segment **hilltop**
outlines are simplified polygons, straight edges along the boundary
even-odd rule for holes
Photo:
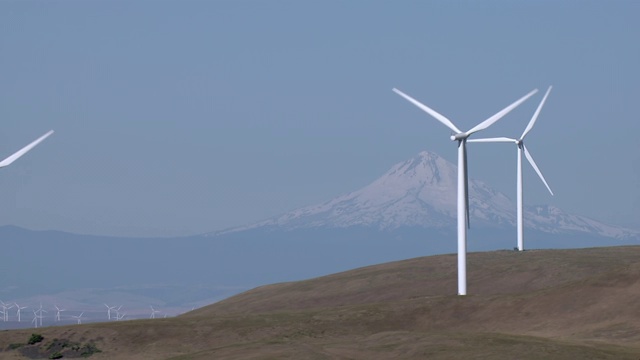
[[[636,301],[640,294],[640,246],[564,250],[504,251],[469,253],[469,296],[456,296],[455,255],[443,255],[424,257],[366,267],[309,280],[263,286],[175,318],[45,328],[36,330],[46,338],[41,345],[43,349],[55,338],[71,342],[94,345],[103,352],[94,354],[92,358],[148,359],[271,358],[412,358],[449,359],[457,358],[518,359],[637,359],[640,355],[640,304]],[[1,358],[18,358],[21,350],[7,350],[10,344],[26,341],[35,329],[3,332],[0,338]]]

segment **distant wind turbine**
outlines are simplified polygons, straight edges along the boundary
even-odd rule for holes
[[[0,162],[0,168],[4,167],[9,165],[29,151],[53,133],[55,131],[51,130],[46,133],[26,146],[21,149]]]
[[[0,300],[1,307],[2,307],[3,321],[7,322],[8,320],[8,310],[14,307],[13,306],[13,305],[5,303],[4,302]]]
[[[123,319],[125,317],[126,313],[121,313],[123,314],[117,313],[116,316],[116,320],[119,321]]]
[[[108,311],[108,319],[111,320],[111,310],[115,309],[115,306],[111,307],[109,306],[105,303],[104,305],[107,307]]]
[[[114,310],[116,314],[115,315],[116,321],[119,320],[119,312],[122,307],[122,305],[121,305],[117,308],[114,307],[113,311]]]
[[[458,142],[458,171],[457,194],[457,219],[458,241],[458,295],[467,295],[466,268],[467,230],[469,223],[468,178],[467,169],[467,159],[466,142],[468,137],[474,133],[487,128],[507,114],[537,92],[537,88],[507,107],[465,132],[457,128],[449,119],[394,87],[393,91],[433,117],[453,131],[450,140]]]
[[[60,313],[67,310],[63,309],[61,309],[56,306],[58,305],[55,305],[56,310],[57,310],[55,319],[56,321],[60,321]]]
[[[151,319],[155,319],[155,314],[160,312],[159,310],[155,310],[152,305],[151,307],[150,305],[151,311],[150,319],[151,317]]]
[[[531,165],[550,193],[554,195],[550,187],[524,144],[524,139],[533,127],[546,100],[552,88],[550,85],[543,98],[519,139],[503,137],[493,138],[472,139],[468,142],[506,142],[515,143],[517,147],[517,247],[519,251],[524,251],[524,239],[523,202],[523,186],[522,163],[522,154],[523,152]]]
[[[38,318],[39,318],[38,314],[36,310],[33,310],[34,316],[34,320],[33,318],[32,323],[34,323],[36,329],[37,327],[38,329]],[[41,319],[41,316],[40,317]]]
[[[80,315],[72,315],[71,317],[77,320],[77,324],[81,324],[81,322],[82,316],[84,312],[81,312]]]
[[[17,303],[13,303],[16,305],[17,309],[17,318],[19,323],[21,320],[21,310],[27,308],[26,306],[24,307],[20,307]]]
[[[47,311],[42,308],[42,304],[40,304],[40,306],[38,310],[36,311],[39,312],[40,325],[42,328],[42,321],[43,317],[42,313],[44,312],[46,313]]]

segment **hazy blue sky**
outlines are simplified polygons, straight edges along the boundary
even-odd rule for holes
[[[358,189],[381,175],[392,165],[429,149],[455,162],[456,147],[448,138],[449,130],[390,91],[395,86],[450,117],[460,128],[468,129],[536,87],[541,92],[482,135],[515,137],[521,133],[549,84],[555,87],[527,144],[557,196],[551,197],[530,168],[525,168],[525,203],[550,203],[568,211],[613,223],[637,227],[640,216],[640,120],[637,112],[640,101],[640,2],[624,1],[194,1],[0,1],[0,156],[11,153],[52,128],[57,132],[22,159],[0,172],[0,224],[96,234],[162,236],[195,234],[250,223]],[[474,144],[469,156],[471,177],[483,180],[514,199],[515,195],[515,148],[506,144]]]

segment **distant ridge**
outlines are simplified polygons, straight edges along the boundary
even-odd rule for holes
[[[431,229],[448,229],[456,226],[456,166],[435,153],[424,151],[410,159],[393,165],[385,174],[363,188],[320,204],[305,207],[247,226],[233,228],[208,234],[214,236],[255,229],[292,231],[297,229],[366,227],[386,232],[405,227],[417,227]],[[552,205],[525,206],[525,229],[557,234],[583,233],[619,239],[640,239],[640,231],[610,225],[582,216],[569,214]],[[470,179],[469,185],[471,221],[474,227],[507,229],[515,227],[515,205],[509,197],[493,189],[482,181]]]

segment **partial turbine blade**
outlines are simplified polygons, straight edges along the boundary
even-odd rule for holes
[[[535,89],[529,93],[510,105],[505,108],[499,112],[487,119],[466,132],[466,134],[470,135],[476,132],[487,128],[507,114],[537,92],[539,90]]]
[[[549,87],[537,109],[524,131],[521,137],[520,136],[520,140],[524,139],[524,138],[532,128],[534,125],[543,106],[553,86],[549,86]]]
[[[473,139],[469,139],[466,141],[471,142],[509,142],[514,143],[518,140],[515,139],[503,137],[498,137],[496,138],[487,138]]]
[[[0,167],[4,167],[9,165],[29,151],[53,133],[55,131],[51,130],[26,146],[10,156],[0,162]]]
[[[439,113],[416,100],[410,96],[395,88],[392,90],[424,111],[426,112],[442,123],[453,131],[457,134],[462,132],[447,118]]]
[[[470,229],[469,205],[469,201],[468,180],[468,169],[467,150],[465,140],[461,141],[463,147],[464,153],[464,162],[465,180],[464,178],[465,186],[465,201],[466,205],[465,214],[466,226]]]
[[[552,195],[554,195],[541,172],[533,159],[531,155],[524,144],[522,144],[523,146],[524,152],[527,159],[530,163],[551,194]]]

